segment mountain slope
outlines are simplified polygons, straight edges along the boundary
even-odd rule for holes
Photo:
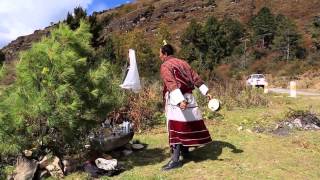
[[[200,22],[204,22],[207,17],[212,15],[220,19],[226,17],[237,19],[246,24],[252,16],[264,6],[268,7],[276,14],[281,13],[289,17],[295,21],[299,28],[299,30],[303,36],[304,42],[307,48],[311,48],[311,36],[308,27],[311,23],[314,17],[320,15],[320,1],[316,0],[310,0],[306,1],[300,0],[229,0],[218,0],[214,3],[210,3],[206,0],[139,0],[133,3],[121,6],[117,8],[97,13],[98,18],[102,23],[105,18],[113,16],[109,23],[103,25],[103,31],[100,36],[101,42],[110,32],[117,33],[124,33],[132,30],[136,28],[145,31],[145,37],[150,39],[154,38],[158,27],[162,23],[166,24],[171,32],[175,44],[179,42],[180,34],[192,19],[196,19]],[[2,49],[6,56],[6,62],[17,59],[19,52],[30,48],[32,43],[40,40],[44,36],[49,34],[50,27],[43,30],[38,30],[30,35],[20,37],[10,43]]]

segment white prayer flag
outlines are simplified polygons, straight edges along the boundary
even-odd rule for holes
[[[132,90],[133,92],[138,93],[141,89],[140,79],[139,76],[138,69],[136,61],[136,57],[135,52],[133,49],[129,49],[129,57],[130,61],[129,70],[123,83],[123,84],[120,85],[121,88],[126,89]]]

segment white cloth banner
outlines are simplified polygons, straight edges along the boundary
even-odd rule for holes
[[[133,49],[129,49],[129,55],[130,63],[129,70],[123,83],[123,84],[120,85],[121,88],[126,89],[132,90],[133,92],[138,93],[141,89],[140,79],[139,76],[138,69],[136,61],[136,57],[135,52]]]

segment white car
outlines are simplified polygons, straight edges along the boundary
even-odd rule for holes
[[[264,88],[266,86],[267,82],[264,75],[262,74],[253,74],[249,76],[247,80],[247,85],[250,86],[256,87],[260,87]]]

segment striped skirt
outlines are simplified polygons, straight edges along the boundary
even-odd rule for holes
[[[179,106],[172,105],[170,102],[170,98],[167,92],[166,97],[166,112],[167,124],[169,135],[169,144],[172,145],[177,144],[181,144],[184,146],[199,146],[207,144],[211,142],[212,140],[202,118],[201,112],[197,104],[195,97],[191,93],[184,94],[185,99],[188,101],[188,107],[183,112]]]

